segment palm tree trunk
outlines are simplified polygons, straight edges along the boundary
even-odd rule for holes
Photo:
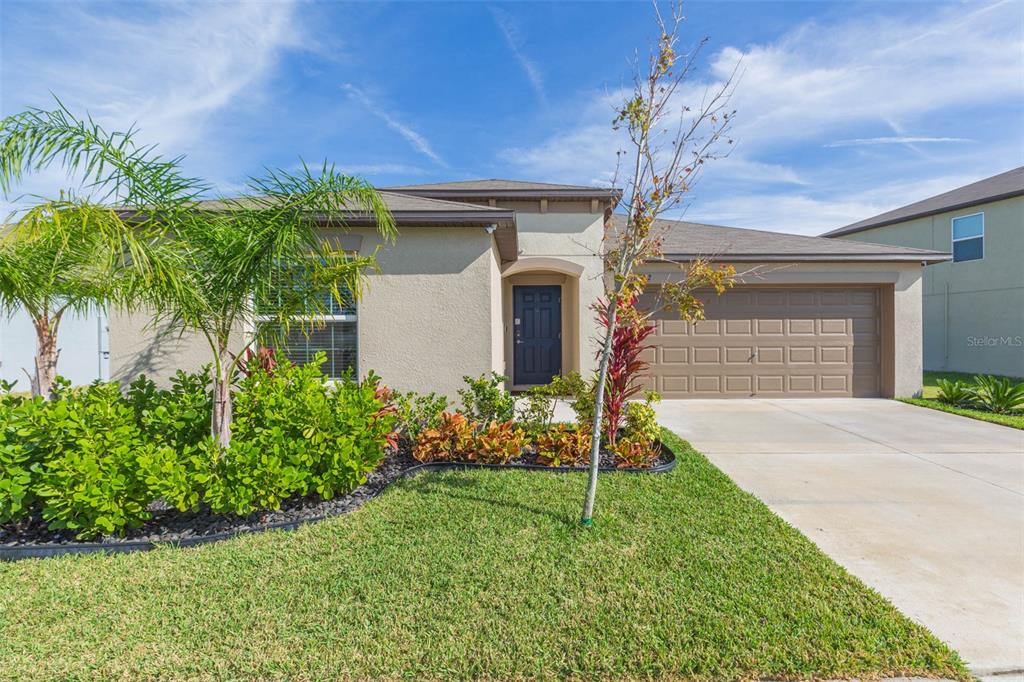
[[[56,374],[59,351],[57,344],[57,331],[60,319],[59,315],[54,318],[52,324],[48,313],[40,318],[34,319],[33,324],[36,333],[37,343],[36,354],[34,360],[34,373],[29,377],[32,395],[43,397],[46,401],[50,398]]]
[[[220,343],[218,347],[214,387],[213,404],[211,426],[211,435],[221,447],[226,448],[230,446],[233,411],[231,399],[231,358],[228,352],[226,343]]]
[[[599,459],[601,440],[601,428],[603,413],[603,402],[610,354],[612,349],[613,335],[617,314],[617,293],[609,301],[608,323],[598,370],[598,378],[596,390],[593,420],[591,428],[592,440],[588,477],[588,483],[581,521],[583,525],[591,525],[596,495],[599,467]]]

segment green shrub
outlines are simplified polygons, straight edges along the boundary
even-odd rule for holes
[[[549,390],[553,396],[564,397],[572,400],[571,406],[576,415],[576,423],[582,428],[588,428],[592,423],[595,409],[596,395],[596,384],[594,380],[588,381],[583,379],[579,372],[571,372],[566,375],[554,377],[549,386]]]
[[[960,380],[949,380],[940,378],[937,381],[938,390],[937,395],[937,399],[941,402],[947,403],[952,405],[961,406],[969,405],[974,402],[975,397],[971,385],[964,381]]]
[[[482,375],[477,379],[464,375],[463,379],[467,385],[467,389],[461,389],[457,392],[462,400],[462,411],[469,420],[488,425],[491,421],[504,422],[514,419],[515,403],[515,398],[503,388],[509,378],[492,372],[490,376]]]
[[[212,407],[211,376],[210,366],[206,365],[199,372],[189,373],[179,370],[170,378],[170,388],[161,390],[142,374],[128,386],[125,397],[135,413],[139,425],[146,436],[156,442],[180,450],[184,450],[196,445],[208,434]]]
[[[550,428],[554,413],[555,403],[555,396],[552,392],[551,384],[544,386],[534,386],[527,391],[517,412],[517,419],[519,423],[526,432],[533,435],[538,435]]]
[[[1005,377],[999,377],[988,375],[982,375],[975,378],[975,384],[972,388],[974,399],[978,406],[997,414],[1007,414],[1024,410],[1024,383],[1016,383]]]
[[[631,402],[627,404],[624,432],[634,442],[653,444],[660,434],[660,430],[655,410],[652,403],[657,401],[650,396],[646,402]]]
[[[224,451],[205,441],[201,445],[199,457],[189,460],[204,465],[196,473],[200,485],[205,488],[204,498],[214,512],[244,515],[261,508],[276,509],[288,496],[317,494],[326,499],[348,491],[365,482],[367,474],[379,465],[396,419],[377,395],[377,381],[372,378],[360,383],[348,379],[330,383],[319,369],[326,357],[320,353],[312,362],[298,367],[281,358],[272,374],[257,370],[241,380],[235,401],[235,413],[231,445]]]
[[[35,487],[41,506],[41,513],[51,529],[73,530],[80,539],[101,533],[116,533],[139,525],[150,516],[146,508],[152,497],[139,471],[136,457],[141,452],[151,452],[161,446],[146,440],[137,424],[134,413],[114,383],[96,383],[86,388],[56,391],[54,399],[44,404],[30,443],[37,452],[32,455],[37,461],[33,466],[39,477]]]
[[[35,487],[38,476],[32,466],[40,460],[41,449],[31,447],[31,436],[39,429],[36,425],[42,414],[43,399],[39,398],[27,398],[11,395],[2,395],[0,399],[0,523],[16,520],[28,515],[32,510],[37,499]]]
[[[414,392],[402,393],[395,392],[393,402],[396,408],[396,429],[401,437],[405,438],[412,442],[416,442],[421,432],[426,429],[435,429],[439,426],[442,412],[448,409],[449,403],[448,399],[444,396],[433,393],[425,394],[418,394]]]

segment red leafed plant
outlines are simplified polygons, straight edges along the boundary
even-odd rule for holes
[[[260,347],[255,354],[250,346],[245,348],[243,361],[239,363],[239,371],[245,376],[250,376],[253,372],[259,370],[272,377],[274,371],[277,366],[276,351],[273,347]]]
[[[613,332],[604,397],[603,426],[608,447],[614,449],[618,433],[624,423],[626,402],[643,389],[638,383],[639,376],[650,365],[639,357],[648,346],[643,342],[655,331],[656,326],[636,308],[637,297],[620,301]],[[603,327],[608,328],[607,304],[601,302],[596,307],[598,319]]]

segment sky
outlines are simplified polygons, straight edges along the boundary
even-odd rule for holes
[[[77,2],[2,0],[0,9],[0,115],[53,104],[53,96],[113,130],[137,125],[140,142],[157,144],[166,156],[184,155],[187,172],[209,179],[221,193],[234,194],[265,167],[295,168],[301,159],[317,164],[326,159],[381,186],[493,177],[584,184],[610,183],[622,138],[610,128],[614,107],[630,83],[632,56],[646,53],[657,34],[649,2],[456,2],[347,3],[280,0],[275,2]],[[739,62],[740,74],[731,103],[736,112],[731,155],[711,162],[679,214],[689,220],[814,235],[1024,164],[1024,1],[966,2],[685,2],[682,47],[708,40],[680,101],[686,103],[715,88]],[[54,169],[32,176],[17,191],[51,195],[70,182]]]

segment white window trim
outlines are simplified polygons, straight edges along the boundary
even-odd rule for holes
[[[984,211],[952,217],[950,225],[951,244],[963,241],[968,241],[974,239],[982,239],[982,254],[980,258],[958,261],[952,260],[951,263],[962,263],[983,261],[985,258],[985,216]],[[981,216],[981,234],[969,237],[965,237],[957,239],[954,235],[954,224],[956,220],[973,217],[975,216]],[[953,251],[952,245],[950,250]]]

